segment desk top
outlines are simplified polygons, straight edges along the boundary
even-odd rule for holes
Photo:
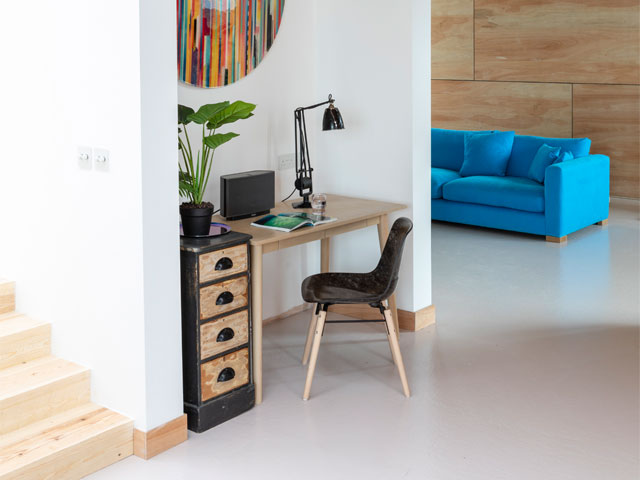
[[[252,236],[250,243],[254,245],[264,245],[311,234],[317,235],[324,231],[346,226],[357,222],[364,221],[407,208],[402,204],[327,194],[327,203],[325,215],[338,218],[336,221],[311,227],[303,227],[289,233],[250,225],[257,218],[263,218],[261,216],[232,221],[228,221],[216,214],[212,221],[225,223],[231,226],[232,231],[247,233]],[[294,209],[291,203],[299,202],[298,198],[289,201],[277,203],[270,213],[275,215],[287,212],[311,212],[311,209]]]

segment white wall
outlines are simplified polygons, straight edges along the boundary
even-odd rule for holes
[[[219,175],[257,169],[276,170],[276,199],[280,200],[291,193],[295,177],[294,169],[278,171],[278,156],[294,152],[293,110],[297,107],[316,103],[315,90],[315,14],[312,0],[287,0],[279,32],[271,49],[256,69],[240,81],[221,88],[203,89],[180,83],[178,93],[180,103],[196,109],[203,104],[224,101],[241,100],[257,104],[254,117],[224,127],[224,131],[233,131],[241,135],[217,150],[214,156],[214,164],[206,199],[219,207]],[[264,269],[274,281],[265,281],[263,310],[265,318],[276,315],[303,303],[300,293],[300,284],[305,277],[319,270],[319,246],[312,244],[267,254],[264,258]],[[189,131],[192,146],[195,138],[201,138],[201,131],[192,127]]]
[[[175,134],[175,70],[167,68],[175,56],[173,24],[168,21],[176,9],[173,0],[156,1],[150,14],[147,0],[143,5],[145,19],[141,33],[138,2],[119,0],[104,2],[34,0],[27,9],[16,2],[4,6],[0,22],[2,56],[11,66],[1,78],[3,152],[0,162],[0,275],[17,280],[18,309],[53,324],[53,353],[92,368],[93,400],[134,418],[136,427],[144,431],[182,414],[179,361],[180,344],[177,278],[176,196],[162,197],[171,177],[175,186],[175,143],[169,151],[160,137]],[[110,172],[84,171],[77,168],[76,151],[78,144],[108,148],[111,155]],[[158,383],[157,369],[171,365]],[[141,78],[141,34],[145,57]],[[142,117],[147,123],[148,129],[141,131]],[[165,238],[173,226],[174,237]],[[141,98],[141,81],[146,95]]]
[[[399,308],[416,311],[431,304],[429,157],[428,133],[430,126],[429,80],[430,76],[429,45],[430,0],[415,0],[389,3],[383,0],[322,0],[317,3],[318,40],[317,45],[317,98],[332,92],[345,123],[345,130],[320,136],[317,145],[315,190],[403,203],[409,207],[393,216],[405,215],[413,219],[414,229],[405,248],[402,270],[397,294]],[[375,227],[335,238],[332,248],[332,268],[350,271],[366,271],[374,267],[380,255]]]
[[[178,206],[179,201],[176,182],[178,176],[176,135],[177,131],[177,90],[175,48],[176,35],[175,0],[140,0],[141,109],[143,258],[144,262],[144,304],[146,384],[146,425],[152,428],[175,418],[183,412],[182,383],[182,355],[181,332],[179,239],[175,229],[179,222]]]

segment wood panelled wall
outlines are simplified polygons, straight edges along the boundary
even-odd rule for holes
[[[432,0],[432,123],[434,127],[460,129],[491,129],[514,130],[518,133],[554,137],[589,137],[592,141],[591,153],[602,153],[611,157],[611,195],[640,198],[640,0]]]

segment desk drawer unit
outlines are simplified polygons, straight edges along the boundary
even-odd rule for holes
[[[202,432],[252,408],[255,402],[255,392],[253,382],[251,344],[252,325],[251,321],[249,235],[233,232],[221,236],[203,239],[181,239],[181,270],[184,407],[188,417],[188,426],[191,431]]]

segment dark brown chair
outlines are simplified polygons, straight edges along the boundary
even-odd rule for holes
[[[304,280],[302,286],[302,295],[304,300],[315,304],[303,356],[303,364],[309,363],[303,399],[308,400],[322,336],[326,323],[346,323],[361,322],[366,320],[348,320],[328,321],[326,318],[329,307],[336,304],[368,304],[372,307],[380,310],[383,319],[373,321],[386,323],[387,333],[393,360],[398,369],[405,395],[409,397],[410,393],[398,340],[398,333],[387,301],[396,289],[403,250],[405,241],[413,226],[410,219],[403,217],[395,221],[390,232],[377,267],[370,273],[323,273],[311,276]]]

